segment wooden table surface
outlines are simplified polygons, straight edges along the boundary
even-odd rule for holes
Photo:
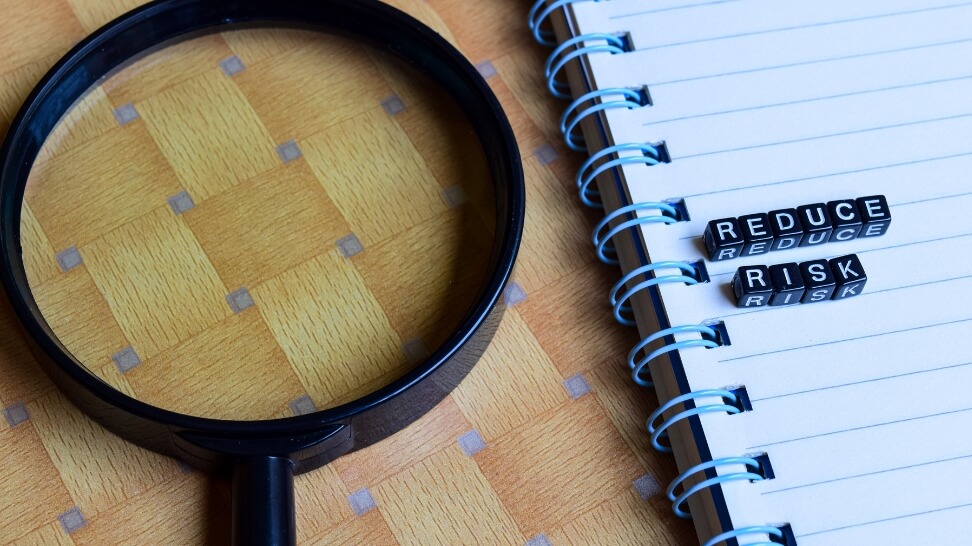
[[[346,43],[293,33],[219,34],[172,47],[123,71],[92,91],[49,141],[35,165],[24,211],[25,259],[39,305],[65,345],[97,374],[120,390],[164,407],[214,417],[270,418],[331,406],[393,379],[455,322],[465,288],[478,282],[470,240],[488,240],[490,215],[466,129],[436,95],[381,57]],[[505,318],[487,353],[457,390],[423,418],[392,437],[296,479],[299,542],[305,544],[694,544],[692,525],[674,517],[660,489],[675,476],[673,461],[650,451],[642,425],[657,401],[631,383],[623,362],[636,334],[614,323],[605,299],[619,271],[595,261],[588,234],[598,218],[577,203],[572,177],[583,158],[567,150],[555,126],[564,105],[546,94],[541,76],[545,50],[531,41],[523,19],[529,6],[519,0],[397,0],[392,4],[418,17],[457,45],[488,79],[514,125],[526,170],[528,197],[526,230]],[[229,483],[128,444],[97,426],[64,399],[35,363],[4,304],[0,319],[0,542],[19,544],[222,544],[228,542]],[[0,134],[43,72],[73,44],[118,14],[141,3],[136,0],[0,0]],[[328,119],[299,113],[327,106]],[[369,155],[375,149],[395,151],[395,160]],[[342,317],[308,323],[306,316]]]

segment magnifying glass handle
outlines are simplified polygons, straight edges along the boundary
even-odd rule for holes
[[[232,511],[232,546],[296,546],[295,504],[294,497],[294,463],[285,457],[259,456],[242,460],[235,466],[233,478]]]

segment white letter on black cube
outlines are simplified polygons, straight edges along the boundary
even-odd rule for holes
[[[866,274],[860,261],[856,254],[853,254],[829,260],[829,264],[831,271],[836,283],[836,288],[831,299],[837,300],[857,296],[862,292],[867,279]]]
[[[769,303],[770,306],[781,306],[797,304],[801,303],[805,290],[805,284],[799,267],[797,263],[787,263],[783,264],[775,265],[769,267],[769,274],[774,291]]]
[[[744,244],[744,238],[738,222],[734,217],[710,221],[707,225],[703,238],[706,247],[711,261],[721,261],[735,258],[739,256]]]
[[[801,247],[823,244],[828,242],[833,230],[833,224],[825,204],[819,202],[818,204],[806,205],[798,207],[798,214],[805,234],[800,244]]]
[[[769,269],[765,266],[744,266],[737,269],[732,284],[738,307],[743,308],[767,306],[773,291],[773,286],[770,278]]]
[[[768,215],[764,213],[759,214],[753,214],[739,217],[738,222],[745,241],[741,255],[744,256],[750,256],[770,252],[773,241],[773,235],[769,223]]]
[[[834,292],[836,287],[836,282],[830,266],[826,260],[815,260],[799,264],[800,269],[806,289],[806,293],[800,302],[805,303],[810,303],[824,301],[830,299]]]
[[[891,222],[891,214],[885,196],[881,195],[862,197],[855,200],[863,221],[863,226],[858,236],[859,238],[874,237],[880,236],[885,234]]]
[[[833,223],[833,232],[829,240],[835,242],[849,241],[857,237],[863,225],[862,219],[854,200],[841,200],[828,202],[827,207]]]
[[[771,250],[784,250],[797,247],[802,240],[804,234],[802,224],[798,218],[798,214],[796,209],[782,209],[773,211],[768,214],[770,224],[774,238]]]

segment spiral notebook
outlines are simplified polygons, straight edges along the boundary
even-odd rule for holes
[[[622,280],[612,293],[619,321],[635,323],[645,341],[629,356],[629,364],[647,364],[636,379],[653,382],[663,409],[648,426],[658,447],[673,450],[681,474],[668,492],[677,514],[691,513],[701,543],[814,545],[969,544],[972,537],[972,378],[972,146],[972,3],[953,0],[654,0],[540,0],[530,15],[536,38],[553,48],[547,70],[550,90],[565,98],[563,128],[569,146],[591,155],[577,179],[583,202],[604,208],[605,220],[593,237],[605,262],[620,261]],[[843,199],[884,194],[893,219],[886,235],[711,262],[701,240],[708,221]],[[737,308],[730,284],[737,267],[825,259],[857,254],[868,278],[862,294],[849,299],[781,307]]]

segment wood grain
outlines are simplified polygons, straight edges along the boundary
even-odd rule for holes
[[[376,501],[380,503],[395,536],[404,544],[518,544],[524,541],[515,524],[475,462],[463,453],[459,446],[451,445],[376,487]]]
[[[494,199],[477,139],[459,110],[426,80],[387,55],[338,38],[297,31],[254,30],[213,35],[165,48],[119,71],[75,106],[44,145],[34,168],[22,217],[24,257],[39,305],[66,346],[99,377],[123,392],[169,408],[215,417],[267,418],[290,415],[304,395],[318,408],[348,400],[393,380],[452,332],[481,282],[493,235]],[[524,23],[528,6],[521,1],[389,0],[443,34],[485,71],[517,134],[527,174],[528,218],[512,296],[519,294],[482,360],[454,393],[405,430],[296,480],[300,544],[526,544],[692,544],[692,526],[673,517],[662,494],[642,499],[631,482],[647,474],[662,485],[675,476],[672,461],[649,452],[642,424],[656,401],[628,381],[623,359],[635,335],[614,323],[603,299],[619,273],[596,262],[588,238],[597,217],[579,205],[570,187],[581,156],[568,152],[555,128],[564,105],[545,94],[541,73],[547,50],[533,44]],[[0,300],[0,544],[226,544],[229,540],[229,484],[111,436],[68,402],[40,370],[4,301]],[[4,132],[31,88],[56,59],[83,37],[141,0],[0,0],[0,133]],[[580,377],[593,392],[572,398],[563,381]],[[74,247],[84,262],[67,266],[57,258]],[[350,498],[373,499],[376,507],[356,512]],[[220,64],[235,56],[243,70],[230,76]],[[139,360],[122,366],[117,359],[130,347]]]

